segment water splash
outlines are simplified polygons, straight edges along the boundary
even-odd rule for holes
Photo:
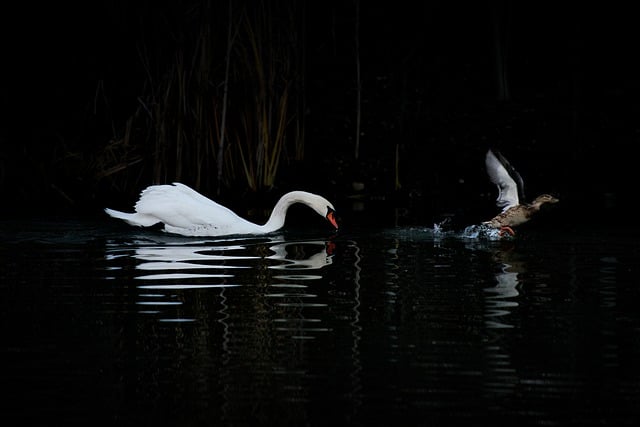
[[[461,234],[461,238],[472,239],[500,240],[509,239],[513,237],[509,234],[500,234],[500,229],[492,228],[483,224],[479,225],[471,225],[466,227]]]
[[[434,223],[432,231],[434,237],[450,237],[475,240],[488,240],[495,241],[513,238],[512,236],[507,234],[500,235],[500,230],[488,226],[484,224],[471,225],[467,226],[461,231],[448,230],[447,227],[450,222],[450,218],[445,218],[444,220],[438,223]]]

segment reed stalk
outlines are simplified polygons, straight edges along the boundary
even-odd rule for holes
[[[123,138],[114,138],[99,155],[100,178],[115,179],[115,175],[123,175],[122,182],[128,182],[126,174],[149,175],[147,182],[161,183],[179,180],[201,189],[217,188],[218,195],[225,188],[243,183],[252,191],[267,190],[273,187],[282,164],[292,158],[301,159],[304,154],[304,107],[302,71],[303,62],[293,58],[302,48],[299,40],[300,18],[296,4],[274,6],[271,2],[263,1],[248,7],[236,7],[236,2],[228,0],[226,13],[221,16],[222,3],[202,1],[202,10],[191,15],[201,17],[198,26],[189,21],[183,28],[196,28],[193,39],[183,33],[169,66],[152,67],[157,61],[142,44],[138,52],[147,77],[137,110],[130,116]],[[274,20],[280,13],[275,7],[288,7],[287,19]],[[140,191],[137,183],[131,191]],[[118,157],[124,151],[126,156]]]
[[[359,156],[360,146],[361,122],[362,111],[361,110],[362,89],[361,74],[360,51],[360,39],[359,35],[360,31],[360,4],[359,0],[355,0],[355,38],[354,42],[355,46],[356,76],[356,116],[355,143],[354,156],[357,161]]]
[[[263,2],[261,12],[248,16],[245,27],[246,38],[241,58],[245,61],[247,80],[256,82],[250,89],[250,101],[244,111],[242,119],[244,134],[236,140],[247,185],[254,191],[272,188],[274,184],[289,134],[293,122],[295,145],[294,152],[301,152],[301,143],[296,138],[303,134],[300,130],[302,125],[299,121],[299,116],[289,110],[289,98],[294,79],[291,64],[291,51],[288,44],[281,39],[283,35],[275,32],[271,20],[264,18],[270,15]]]

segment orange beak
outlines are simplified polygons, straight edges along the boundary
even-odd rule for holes
[[[335,215],[335,211],[331,209],[330,208],[326,216],[327,220],[331,223],[336,230],[339,228],[337,222]]]

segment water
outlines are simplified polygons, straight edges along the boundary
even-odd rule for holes
[[[220,239],[174,237],[158,231],[122,227],[104,220],[6,221],[0,223],[2,265],[0,272],[3,375],[3,419],[14,425],[399,425],[447,425],[463,422],[498,425],[636,425],[640,420],[640,290],[637,277],[640,258],[638,232],[528,230],[509,240],[424,227],[366,227],[327,234],[326,230],[289,230],[269,237]]]

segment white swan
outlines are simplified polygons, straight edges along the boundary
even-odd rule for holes
[[[287,210],[292,204],[301,203],[310,207],[330,222],[334,228],[338,229],[334,206],[323,197],[312,193],[301,191],[294,191],[284,194],[275,205],[268,221],[263,225],[256,224],[242,218],[229,209],[211,200],[182,183],[174,183],[170,185],[152,185],[143,190],[138,201],[135,206],[135,213],[127,213],[105,208],[106,213],[115,218],[121,219],[134,226],[148,227],[158,223],[163,223],[166,232],[189,236],[218,236],[240,234],[265,234],[283,228]]]

